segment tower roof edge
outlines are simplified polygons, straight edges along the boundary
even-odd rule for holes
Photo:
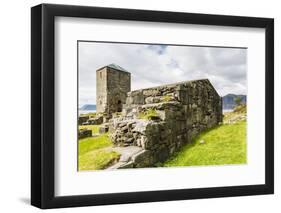
[[[106,67],[108,67],[118,71],[126,72],[127,73],[131,73],[127,71],[127,70],[120,66],[113,63],[111,64],[109,64],[98,69],[95,71],[98,71],[105,68]]]

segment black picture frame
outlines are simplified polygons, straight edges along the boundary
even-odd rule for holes
[[[97,205],[131,203],[163,201],[188,199],[209,198],[269,194],[274,193],[274,20],[270,18],[264,18],[233,16],[200,14],[141,10],[119,9],[96,7],[42,4],[31,8],[31,204],[37,207],[45,209],[50,208],[71,207]],[[54,158],[55,108],[55,88],[54,81],[55,75],[54,62],[55,58],[54,49],[54,21],[57,16],[71,17],[92,18],[154,22],[192,24],[245,27],[258,28],[264,28],[266,36],[265,61],[265,70],[266,108],[265,112],[266,116],[265,141],[265,184],[259,185],[233,186],[207,188],[152,191],[121,193],[65,196],[56,197],[54,194],[55,184]]]

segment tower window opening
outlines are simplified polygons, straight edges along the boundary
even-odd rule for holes
[[[120,112],[122,111],[122,104],[121,100],[118,100],[117,105],[117,111]]]

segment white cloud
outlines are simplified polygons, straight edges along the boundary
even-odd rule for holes
[[[101,67],[113,63],[119,65],[130,72],[132,77],[132,90],[144,88],[182,81],[192,80],[204,78],[208,78],[221,96],[231,93],[240,94],[246,94],[247,87],[246,83],[247,67],[246,61],[247,57],[247,50],[235,48],[215,48],[207,47],[152,45],[134,44],[107,43],[86,42],[79,42],[79,104],[90,103],[95,103],[96,89],[96,70]]]

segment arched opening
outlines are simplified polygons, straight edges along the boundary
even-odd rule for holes
[[[122,104],[121,100],[118,100],[117,103],[117,112],[121,112],[122,110]]]

